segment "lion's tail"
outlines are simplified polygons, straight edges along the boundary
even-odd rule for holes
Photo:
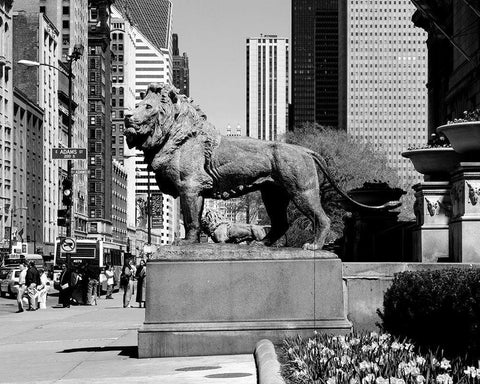
[[[400,206],[402,202],[396,201],[390,201],[382,205],[378,206],[372,206],[360,203],[353,199],[345,192],[340,188],[329,171],[326,163],[324,159],[320,155],[313,151],[309,150],[309,154],[311,155],[318,166],[327,179],[337,192],[350,202],[356,206],[362,208],[370,209],[375,210],[388,210],[396,208]]]

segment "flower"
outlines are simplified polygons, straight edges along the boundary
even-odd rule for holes
[[[332,377],[328,379],[326,383],[329,384],[337,384],[337,382],[336,378]]]
[[[390,346],[392,350],[398,350],[402,348],[402,345],[395,341],[390,345],[392,346]]]
[[[368,362],[364,360],[365,361],[360,362],[359,366],[360,370],[368,370],[371,366],[372,365]]]
[[[375,377],[375,375],[371,373],[369,374],[363,378],[362,379],[362,384],[367,384],[374,383]]]
[[[453,380],[452,377],[450,377],[448,373],[446,374],[442,374],[437,376],[436,381],[437,383],[442,384],[453,384]]]
[[[464,371],[465,374],[470,377],[475,378],[478,374],[479,373],[475,367],[471,366],[469,367],[465,370]]]
[[[375,384],[389,384],[389,380],[382,377],[378,377],[375,381]]]
[[[421,384],[425,383],[425,377],[423,375],[420,375],[416,376],[416,382],[419,384]]]
[[[441,368],[446,370],[450,368],[451,368],[450,361],[445,358],[443,358],[440,364],[440,366]]]
[[[416,359],[416,361],[417,365],[422,366],[426,363],[426,359],[421,356],[417,356]]]

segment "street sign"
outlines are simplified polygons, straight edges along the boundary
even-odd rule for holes
[[[161,193],[152,193],[151,196],[151,220],[152,228],[157,229],[162,229],[163,227],[163,194]]]
[[[61,250],[64,252],[68,253],[72,253],[76,252],[76,241],[74,238],[68,237],[66,237],[62,239],[61,246]]]
[[[69,160],[74,159],[86,159],[86,149],[84,148],[53,148],[52,151],[52,158],[55,159],[65,159]]]

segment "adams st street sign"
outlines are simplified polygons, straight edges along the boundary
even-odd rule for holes
[[[86,149],[84,148],[53,148],[52,151],[52,158],[55,159],[65,159],[69,160],[74,159],[86,159]]]

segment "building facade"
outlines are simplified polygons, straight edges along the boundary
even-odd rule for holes
[[[287,38],[280,38],[275,35],[263,35],[257,38],[248,38],[246,42],[246,61],[247,65],[246,82],[246,136],[264,140],[278,140],[285,134],[288,123],[288,102],[289,88],[288,65],[289,46]]]
[[[10,208],[12,205],[12,149],[11,145],[12,139],[13,117],[13,84],[12,69],[13,55],[12,46],[13,42],[12,13],[12,0],[0,0],[0,26],[2,33],[0,33],[0,137],[0,227],[0,252],[3,254],[8,253],[8,245],[9,237],[7,231],[8,222],[10,217]]]
[[[428,33],[426,44],[428,51],[428,130],[429,134],[435,133],[436,128],[455,118],[461,117],[464,111],[472,110],[480,107],[480,79],[478,75],[480,44],[478,37],[480,33],[480,6],[478,2],[466,1],[438,1],[434,3],[420,0],[414,2],[417,9],[412,18],[415,25]]]
[[[347,30],[346,38],[342,43],[347,53],[347,72],[343,74],[347,82],[346,115],[347,132],[359,141],[371,143],[376,150],[386,153],[389,166],[397,170],[399,176],[406,188],[420,181],[420,175],[414,169],[410,161],[400,155],[411,145],[425,145],[427,141],[427,56],[425,44],[426,34],[412,25],[411,18],[415,9],[409,0],[400,0],[385,2],[380,2],[369,0],[349,0],[346,14]]]
[[[89,185],[88,194],[89,226],[88,232],[97,238],[102,238],[108,241],[112,239],[112,164],[111,97],[111,68],[110,33],[110,0],[89,0],[89,7],[88,60],[88,153],[89,160],[88,167],[88,181]]]
[[[339,53],[338,49],[339,39],[339,6],[342,1],[334,0],[292,0],[292,88],[292,106],[291,110],[293,115],[290,120],[293,128],[307,122],[315,122],[321,125],[339,127],[339,109],[341,105],[339,101]]]
[[[13,138],[13,185],[14,199],[13,206],[16,210],[13,214],[11,222],[13,229],[12,240],[28,244],[28,253],[43,253],[43,179],[43,139],[44,135],[43,130],[44,112],[37,104],[32,102],[25,94],[14,88],[14,108],[13,123],[14,127]]]
[[[24,59],[48,65],[41,65],[37,67],[27,67],[20,65],[14,66],[14,85],[44,111],[43,132],[43,230],[44,255],[52,254],[55,241],[58,234],[57,219],[58,204],[61,188],[59,181],[66,166],[62,167],[60,161],[52,158],[53,148],[59,147],[59,117],[58,84],[59,71],[55,69],[58,65],[58,46],[59,32],[56,27],[40,9],[38,1],[20,1],[14,3],[14,62]]]
[[[127,245],[128,234],[127,229],[127,174],[124,166],[113,158],[112,165],[112,239],[114,243]]]
[[[72,148],[88,148],[88,112],[87,107],[88,75],[86,47],[88,46],[88,0],[39,0],[40,12],[44,13],[59,31],[59,41],[58,50],[59,60],[64,63],[63,70],[66,74],[68,70],[66,64],[68,57],[72,52],[74,46],[80,44],[85,48],[85,53],[76,60],[73,65],[73,99],[74,109],[72,117]],[[72,234],[79,238],[85,238],[87,234],[88,211],[87,206],[88,189],[87,160],[75,160],[73,164],[73,215]],[[59,143],[61,147],[68,147],[67,127],[68,123],[68,77],[63,74],[59,74],[59,105],[61,132]],[[66,176],[66,162],[59,162],[61,169],[59,173],[61,178]],[[61,234],[65,233],[65,228],[58,228]]]
[[[189,96],[189,63],[187,54],[185,52],[180,56],[178,36],[177,34],[173,34],[172,40],[173,46],[173,85],[179,89],[181,94]]]

